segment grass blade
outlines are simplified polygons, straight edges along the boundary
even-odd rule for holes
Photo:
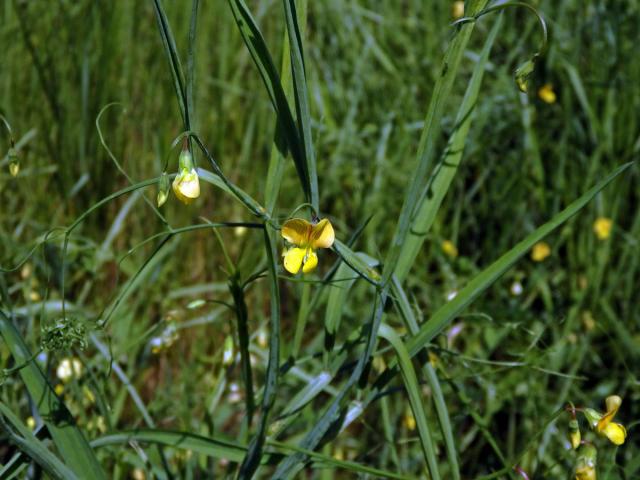
[[[305,155],[300,138],[300,134],[295,122],[277,71],[265,41],[250,12],[242,0],[228,0],[233,14],[243,39],[260,74],[276,113],[281,132],[286,140],[290,151],[307,201],[311,204],[311,188]]]
[[[435,450],[433,442],[420,396],[420,390],[416,374],[412,363],[404,344],[396,332],[390,327],[383,323],[380,327],[378,334],[389,342],[395,350],[412,411],[415,419],[419,434],[422,448],[425,459],[427,463],[430,475],[433,480],[439,480],[440,478]]]
[[[270,412],[275,400],[275,394],[277,389],[278,373],[280,358],[280,297],[277,273],[275,242],[273,237],[276,233],[266,226],[264,230],[264,239],[267,257],[268,274],[270,290],[270,340],[269,355],[262,404],[262,411],[258,429],[251,441],[246,455],[242,462],[238,475],[239,479],[252,478],[261,461]]]
[[[319,208],[318,183],[315,156],[312,141],[310,112],[303,51],[302,40],[297,20],[296,8],[294,0],[283,0],[288,34],[294,92],[298,129],[303,140],[304,158],[306,166],[307,180],[310,191],[310,202],[317,213]]]
[[[107,479],[98,461],[82,433],[78,429],[72,416],[64,404],[56,395],[46,378],[33,359],[20,334],[11,321],[4,313],[0,310],[0,332],[17,365],[25,365],[20,370],[20,374],[40,414],[44,420],[58,450],[68,466],[75,474],[81,477],[91,476],[96,479]]]
[[[395,270],[395,275],[401,282],[405,279],[419,252],[436,216],[436,215],[456,173],[462,157],[466,140],[472,121],[472,114],[477,104],[481,86],[486,66],[491,49],[502,22],[502,15],[499,15],[488,37],[475,67],[464,97],[457,114],[455,122],[456,127],[450,139],[440,162],[434,171],[427,185],[426,193],[417,207],[415,217],[412,222],[411,229],[407,236]]]
[[[64,480],[68,479],[70,480],[79,478],[76,474],[65,465],[50,451],[46,447],[41,441],[36,438],[30,430],[26,428],[7,406],[0,402],[0,423],[5,431],[13,442],[27,455],[37,463],[50,475],[54,478]],[[13,432],[14,428],[18,432]],[[4,419],[8,420],[8,424]]]
[[[426,323],[422,325],[418,334],[411,338],[407,346],[411,356],[415,355],[460,313],[533,247],[534,245],[585,207],[592,198],[612,181],[632,166],[636,161],[632,161],[619,167],[546,223],[538,228],[470,281],[456,296],[437,311]]]

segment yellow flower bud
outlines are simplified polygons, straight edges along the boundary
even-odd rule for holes
[[[551,252],[550,246],[545,242],[537,242],[533,247],[531,253],[531,257],[533,261],[537,262],[541,262],[549,256]]]
[[[569,422],[569,439],[573,449],[577,449],[580,445],[581,441],[581,434],[578,421],[575,418]]]
[[[465,11],[464,5],[464,1],[460,0],[456,1],[454,1],[452,5],[452,16],[454,20],[456,20],[464,16],[464,9]]]
[[[575,480],[596,480],[597,451],[594,445],[586,444],[581,446],[578,452],[578,456],[576,461],[575,476]]]
[[[555,103],[557,98],[555,93],[553,89],[553,84],[547,83],[541,87],[538,91],[538,95],[540,99],[546,103],[551,104]]]
[[[160,207],[165,203],[168,198],[170,185],[169,178],[167,172],[163,172],[159,184],[159,188],[157,196],[157,206]]]
[[[612,228],[614,222],[610,219],[605,217],[600,217],[596,219],[593,225],[593,230],[599,240],[605,240],[609,238]]]
[[[451,258],[456,258],[458,255],[458,250],[454,243],[449,240],[444,240],[441,245],[442,250],[445,254]]]
[[[17,177],[20,169],[20,165],[18,157],[15,148],[11,147],[8,151],[9,166],[9,170],[12,177]]]
[[[186,204],[190,203],[200,195],[200,189],[199,178],[193,163],[193,157],[189,150],[185,148],[181,153],[179,159],[179,173],[175,178],[172,185],[175,194],[179,200]]]

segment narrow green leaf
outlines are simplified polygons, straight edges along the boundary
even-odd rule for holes
[[[41,441],[37,439],[29,429],[25,427],[22,423],[7,406],[0,402],[0,423],[12,442],[16,444],[22,451],[37,463],[50,475],[54,478],[64,480],[70,480],[80,478],[71,470],[46,447]],[[4,421],[3,416],[9,421],[9,425]],[[16,428],[17,432],[11,430]]]
[[[156,429],[142,429],[138,430],[120,432],[106,435],[92,441],[90,446],[97,448],[106,446],[126,444],[133,441],[153,443],[181,449],[189,450],[216,458],[223,458],[235,462],[240,462],[246,452],[246,448],[235,444],[229,441],[206,437],[186,432],[180,432]]]
[[[402,248],[395,271],[395,276],[402,282],[407,276],[415,261],[445,196],[458,169],[464,150],[466,140],[473,118],[473,112],[479,100],[479,95],[486,66],[491,49],[502,22],[502,15],[499,15],[486,41],[475,67],[456,117],[455,123],[456,127],[443,154],[440,162],[433,171],[421,200],[417,207],[415,216],[412,222],[410,231]]]
[[[167,59],[169,63],[177,98],[179,105],[184,125],[184,129],[188,131],[191,127],[189,108],[185,86],[184,77],[174,38],[170,28],[168,20],[165,14],[160,0],[153,0],[153,3],[159,30]]]
[[[433,480],[438,480],[440,478],[434,444],[432,438],[420,396],[420,390],[417,377],[412,363],[404,344],[396,332],[390,327],[383,323],[380,327],[378,334],[389,342],[394,349],[396,354],[411,407],[416,423],[424,456],[427,463],[430,475]]]
[[[278,378],[278,372],[280,365],[280,297],[277,272],[275,242],[273,238],[276,233],[268,227],[263,230],[267,259],[268,275],[270,290],[270,346],[262,404],[262,411],[258,429],[251,441],[246,455],[243,460],[239,471],[238,478],[247,479],[253,476],[261,461],[270,412],[275,400]]]
[[[379,286],[380,275],[374,268],[370,267],[367,261],[363,260],[362,254],[355,254],[347,245],[336,239],[332,248],[352,270],[374,286]]]
[[[231,9],[241,35],[260,74],[276,113],[281,132],[287,142],[307,201],[311,204],[311,189],[305,156],[299,133],[277,71],[265,41],[255,21],[243,0],[228,0]]]
[[[470,281],[454,298],[439,309],[426,323],[422,325],[418,334],[412,337],[407,346],[411,356],[415,355],[439,333],[459,314],[472,302],[510,268],[538,242],[577,213],[599,192],[617,177],[628,169],[636,162],[629,162],[619,167],[546,223],[538,228]]]
[[[20,370],[20,374],[34,403],[45,423],[58,450],[68,466],[75,474],[82,478],[88,475],[96,479],[107,479],[98,461],[82,433],[78,429],[72,416],[64,404],[57,396],[44,375],[33,359],[20,334],[11,321],[4,313],[0,310],[0,332],[17,365],[25,365]]]
[[[319,202],[318,183],[315,156],[312,142],[311,127],[311,120],[307,86],[302,41],[297,19],[295,0],[283,0],[289,41],[292,73],[296,111],[299,135],[302,137],[308,185],[310,190],[310,202],[317,213],[319,209]]]

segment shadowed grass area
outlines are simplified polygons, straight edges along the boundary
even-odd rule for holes
[[[342,0],[93,2],[89,1],[27,2],[15,0],[0,5],[0,256],[1,478],[65,478],[220,478],[573,478],[594,459],[589,445],[596,447],[598,479],[630,479],[640,475],[635,419],[639,418],[637,365],[640,358],[640,234],[638,158],[640,147],[640,62],[637,51],[640,6],[636,0],[603,1],[466,2],[466,17],[454,24],[456,2]],[[283,223],[292,217],[330,220],[337,238],[330,249],[314,247],[319,267],[293,276],[283,266]],[[186,179],[177,158],[185,147],[191,150],[200,193],[190,205],[181,204],[169,185]],[[627,427],[626,443],[618,447],[603,436],[618,428],[583,409],[613,412],[613,394],[623,399],[614,419]],[[531,59],[535,61],[526,92],[519,91],[514,72]],[[571,447],[574,415],[586,446]],[[169,200],[157,208],[157,193],[164,188]]]

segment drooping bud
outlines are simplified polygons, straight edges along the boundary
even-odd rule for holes
[[[190,203],[200,195],[200,191],[199,178],[193,163],[193,157],[188,148],[184,148],[181,152],[179,158],[179,171],[172,184],[174,192],[180,201],[186,204]]]
[[[515,71],[515,80],[518,87],[521,91],[525,93],[527,92],[529,79],[535,68],[535,63],[537,59],[536,55],[520,65]]]
[[[569,439],[574,450],[580,446],[581,440],[581,434],[578,421],[575,418],[569,422]]]
[[[16,149],[12,147],[8,149],[9,170],[12,177],[17,177],[20,169],[20,164]]]
[[[168,175],[165,170],[160,177],[158,194],[157,195],[157,206],[160,207],[165,203],[168,197],[169,193],[170,183]]]
[[[224,344],[223,355],[223,365],[228,366],[233,363],[234,355],[234,346],[233,337],[230,335],[225,338]]]
[[[590,444],[583,444],[578,451],[578,456],[576,461],[575,474],[576,480],[596,480],[597,451],[594,445]]]

